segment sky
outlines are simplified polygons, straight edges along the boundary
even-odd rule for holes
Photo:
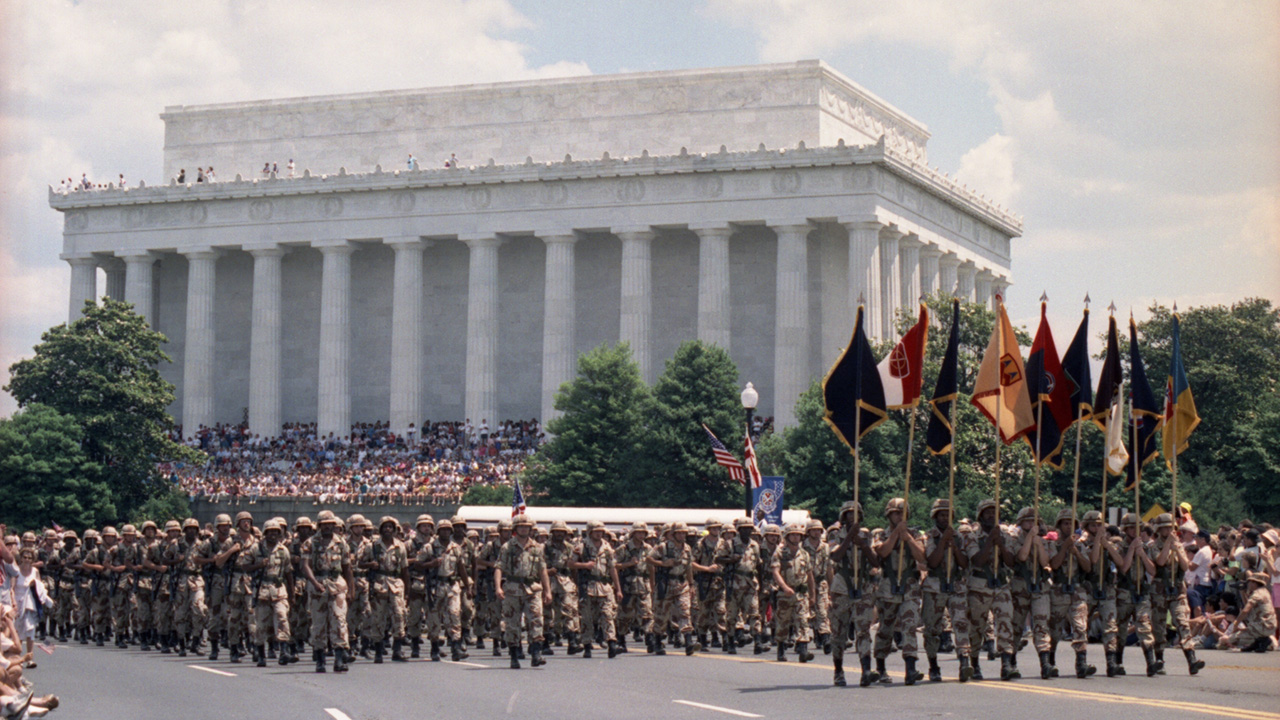
[[[431,0],[200,0],[0,0],[0,383],[7,381],[9,364],[30,354],[42,331],[66,320],[70,270],[60,259],[62,217],[48,207],[47,188],[61,177],[161,182],[164,106],[579,75],[740,65],[820,59],[930,128],[929,162],[1024,216],[1024,236],[1014,241],[1009,310],[1014,321],[1034,329],[1043,292],[1059,347],[1068,343],[1087,291],[1097,312],[1111,303],[1142,318],[1153,301],[1187,307],[1265,297],[1280,305],[1280,3],[1246,0],[1158,3],[901,0],[891,3],[856,0]],[[0,417],[15,410],[11,397],[0,392]]]

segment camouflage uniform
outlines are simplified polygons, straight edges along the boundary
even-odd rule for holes
[[[918,649],[918,633],[922,601],[922,592],[917,559],[904,538],[890,545],[887,556],[880,549],[889,543],[888,536],[892,530],[884,529],[884,539],[877,543],[882,573],[876,595],[876,604],[879,617],[879,624],[875,639],[874,654],[882,683],[888,680],[882,664],[892,651],[895,633],[900,634],[899,646],[907,668],[906,685],[912,685],[921,678],[915,669]],[[900,513],[899,525],[906,524],[905,499],[893,498],[886,504],[885,513],[887,518],[894,513]]]
[[[428,571],[418,565],[417,560],[423,551],[432,541],[435,530],[434,519],[424,513],[417,518],[415,526],[416,533],[406,550],[408,557],[413,560],[408,567],[409,584],[407,590],[407,607],[406,630],[412,646],[412,657],[419,657],[421,640],[427,625],[428,611],[426,576]]]
[[[1227,639],[1231,646],[1244,650],[1252,649],[1255,645],[1274,636],[1277,629],[1277,619],[1276,612],[1267,589],[1270,579],[1265,573],[1251,572],[1247,576],[1244,604],[1235,626]]]
[[[1048,578],[1039,555],[1041,548],[1033,544],[1026,561],[1017,563],[1013,569],[1014,573],[1010,583],[1010,593],[1013,606],[1012,620],[1014,656],[1016,665],[1016,649],[1020,647],[1029,616],[1030,620],[1033,645],[1038,653],[1048,653],[1051,648],[1049,621],[1051,592],[1047,584]],[[1028,531],[1019,526],[1012,533],[1013,541],[1009,546],[1010,552],[1017,556],[1027,542],[1038,543],[1039,539],[1034,527]],[[1019,523],[1025,520],[1036,521],[1034,511],[1029,507],[1019,513]]]
[[[77,579],[82,574],[77,568],[82,560],[82,551],[79,547],[66,544],[68,540],[76,537],[74,531],[65,531],[64,536],[64,548],[61,552],[62,566],[56,579],[59,594],[58,603],[55,613],[55,621],[59,628],[59,640],[65,642],[67,638],[66,634],[75,624],[78,628],[79,617],[84,614],[85,609],[82,605],[82,597]]]
[[[240,643],[251,643],[254,632],[254,621],[252,605],[252,575],[244,569],[254,562],[253,555],[257,543],[250,537],[238,539],[241,549],[233,559],[228,561],[232,565],[232,569],[226,602],[228,617],[228,643],[232,648],[232,662],[238,662]]]
[[[350,517],[347,524],[349,532],[347,539],[350,555],[353,560],[354,598],[348,607],[347,626],[351,634],[360,638],[362,651],[367,651],[369,642],[373,641],[373,616],[370,589],[369,571],[356,567],[359,558],[364,556],[371,544],[371,539],[366,535],[356,536],[353,531],[359,528],[369,528],[369,523],[363,516],[357,514]]]
[[[568,528],[561,520],[552,526],[552,539],[543,546],[551,588],[552,601],[549,608],[544,608],[544,612],[550,616],[549,630],[554,634],[563,634],[571,638],[575,637],[581,630],[578,591],[574,580],[574,573],[567,565],[572,560],[574,547],[566,541]]]
[[[614,583],[615,561],[613,550],[603,538],[598,546],[589,536],[594,527],[588,526],[588,533],[576,550],[577,562],[592,562],[593,568],[579,571],[583,580],[581,608],[582,622],[585,631],[586,657],[590,657],[591,643],[598,631],[610,648],[611,659],[616,653],[616,632],[615,627],[616,611]],[[603,530],[604,526],[600,524],[598,529]]]
[[[971,648],[968,609],[968,570],[959,566],[952,554],[954,548],[962,548],[963,541],[953,528],[953,546],[947,549],[943,560],[935,567],[930,568],[922,583],[922,615],[926,654],[929,660],[931,675],[935,670],[942,635],[946,632],[946,620],[949,615],[957,655],[961,665],[961,682],[967,681]],[[930,558],[942,543],[944,531],[935,526],[926,531],[925,555]],[[946,500],[937,500],[931,510],[931,518],[940,512],[949,512],[949,505]]]
[[[706,643],[708,632],[724,633],[726,629],[724,622],[726,607],[725,589],[723,575],[719,573],[694,571],[697,607],[693,624],[701,642]],[[700,565],[709,566],[716,564],[716,556],[719,544],[719,536],[714,537],[709,533],[698,540],[694,548],[694,561]],[[719,522],[709,518],[706,524],[709,532],[711,528],[720,528]]]
[[[289,577],[292,567],[291,554],[285,542],[279,542],[272,548],[265,539],[256,545],[252,554],[254,564],[266,564],[256,572],[257,590],[253,600],[255,619],[254,640],[259,649],[259,665],[265,665],[264,649],[273,639],[283,646],[291,639],[288,615],[289,605]],[[264,525],[264,533],[273,530],[283,534],[283,529],[272,520]],[[282,665],[288,663],[288,651],[282,649],[280,659]]]
[[[724,622],[726,636],[725,651],[736,655],[736,647],[745,644],[736,637],[739,629],[743,630],[753,638],[759,639],[761,631],[758,590],[758,569],[761,565],[760,546],[752,539],[743,540],[737,532],[722,534],[716,555],[716,563],[725,568],[724,573],[728,579],[725,589],[726,607]],[[752,527],[750,521],[744,517],[735,522],[735,529]]]
[[[1133,622],[1140,644],[1144,648],[1151,648],[1154,642],[1151,619],[1150,586],[1145,577],[1145,570],[1136,555],[1132,566],[1127,573],[1117,577],[1117,624],[1119,628],[1125,628],[1129,622]],[[1130,544],[1143,542],[1139,535],[1131,540],[1122,536],[1116,542],[1117,549],[1122,557],[1128,554]],[[1120,656],[1122,652],[1122,639],[1117,641],[1115,649]],[[1137,552],[1145,552],[1144,548]]]
[[[1089,535],[1085,548],[1094,565],[1083,580],[1089,612],[1096,612],[1102,629],[1102,640],[1107,661],[1107,676],[1115,676],[1118,667],[1115,662],[1118,635],[1117,586],[1116,568],[1108,548],[1114,548],[1115,544],[1102,525],[1100,511],[1090,511],[1083,516],[1082,522]]]
[[[475,603],[471,595],[471,587],[476,565],[475,561],[478,553],[477,545],[467,534],[466,520],[460,516],[454,516],[451,520],[454,531],[454,542],[461,547],[461,563],[457,574],[463,586],[460,595],[460,620],[464,642],[471,637],[475,614]]]
[[[809,599],[815,586],[809,553],[802,548],[804,532],[799,524],[788,527],[787,538],[798,537],[799,543],[794,549],[789,543],[781,545],[772,558],[770,565],[771,572],[781,576],[782,582],[793,591],[790,595],[783,591],[783,585],[779,585],[776,603],[776,616],[777,660],[785,661],[786,641],[790,638],[794,640],[802,663],[813,658],[807,651],[807,644],[811,639],[809,619]]]
[[[174,639],[174,606],[169,577],[175,571],[169,559],[169,547],[176,539],[169,537],[169,529],[181,530],[175,521],[170,521],[166,526],[166,537],[151,543],[145,551],[148,562],[168,567],[165,572],[157,572],[154,577],[148,578],[146,594],[150,595],[154,586],[154,608],[155,618],[154,629],[160,638],[156,643],[162,645],[164,653],[170,652]]]
[[[135,583],[131,568],[138,565],[140,560],[138,544],[131,542],[127,544],[122,541],[111,548],[107,554],[108,564],[118,567],[125,566],[124,570],[115,573],[115,579],[111,581],[109,593],[112,626],[116,637],[116,644],[121,647],[125,647],[129,636],[133,602],[132,595]],[[124,535],[129,538],[133,533],[128,532],[131,526],[126,526]]]
[[[289,622],[294,649],[292,654],[299,652],[310,636],[310,615],[308,610],[310,587],[301,570],[303,540],[301,536],[301,528],[309,528],[314,534],[314,524],[308,517],[302,516],[295,521],[294,535],[290,540],[289,548],[293,569],[293,586],[290,605]]]
[[[625,569],[618,571],[623,597],[618,609],[617,626],[617,636],[625,642],[625,637],[633,628],[637,628],[645,634],[651,649],[653,626],[652,604],[648,579],[648,566],[645,560],[650,550],[637,535],[641,532],[647,533],[648,529],[644,523],[634,523],[631,529],[632,536],[615,551],[615,568],[618,564],[636,563]]]
[[[761,632],[771,638],[775,635],[773,626],[769,620],[771,607],[776,619],[776,607],[774,607],[774,597],[776,593],[775,583],[770,570],[772,558],[781,543],[781,529],[776,525],[769,524],[765,527],[763,540],[759,542],[761,564],[758,571],[758,611],[761,622]]]
[[[676,625],[678,632],[688,635],[692,633],[689,584],[692,579],[692,550],[683,542],[673,538],[677,532],[687,532],[687,528],[680,530],[684,523],[677,523],[672,532],[673,539],[662,543],[652,549],[648,557],[653,562],[673,562],[672,567],[655,567],[655,593],[658,601],[657,618]],[[657,648],[661,649],[666,624],[655,627]],[[686,653],[692,646],[686,638]]]
[[[1087,664],[1087,651],[1090,591],[1087,582],[1087,574],[1083,572],[1075,555],[1069,550],[1068,555],[1052,573],[1052,588],[1050,592],[1050,607],[1051,659],[1056,667],[1056,649],[1064,627],[1069,627],[1072,648],[1077,657],[1077,676],[1083,678],[1092,674],[1095,670]],[[1064,544],[1071,543],[1082,554],[1088,555],[1087,544],[1074,538],[1074,516],[1069,508],[1059,513],[1057,525],[1059,538],[1046,544],[1051,559],[1062,552]],[[1070,526],[1064,526],[1064,522],[1070,522]]]
[[[544,590],[543,583],[547,569],[543,548],[527,536],[524,545],[517,533],[504,545],[499,554],[498,566],[501,576],[503,599],[503,619],[505,626],[505,637],[512,660],[512,667],[519,667],[517,660],[523,621],[529,642],[533,665],[537,666],[543,663],[540,652],[540,645],[544,640],[542,607]],[[513,524],[517,530],[523,527],[532,527],[532,523],[524,514],[516,515]]]
[[[491,639],[495,646],[494,651],[498,653],[502,631],[501,624],[501,603],[497,600],[493,566],[496,564],[503,542],[499,535],[500,530],[496,527],[489,527],[490,537],[484,545],[480,547],[477,553],[477,563],[483,562],[490,567],[477,567],[477,578],[476,603],[477,607],[476,628],[476,636],[483,635]]]
[[[154,536],[146,537],[147,529],[158,529],[153,521],[146,521],[143,525],[144,537],[136,543],[138,549],[137,568],[134,574],[136,580],[131,609],[144,651],[150,649],[150,638],[153,631],[164,630],[161,626],[169,623],[169,613],[167,605],[160,605],[155,589],[166,580],[168,574],[147,568],[143,564],[144,559],[158,565],[163,563],[159,560],[163,549],[164,542]]]
[[[336,532],[327,540],[323,535],[324,526],[340,522],[328,511],[321,511],[319,524],[322,531],[303,544],[304,561],[317,581],[324,588],[322,593],[313,586],[309,602],[311,621],[311,642],[318,672],[322,672],[325,646],[333,647],[335,655],[335,671],[341,671],[345,654],[349,647],[347,623],[348,588],[346,575],[351,565],[350,547]]]
[[[802,548],[808,553],[817,587],[811,595],[809,619],[812,635],[820,645],[826,645],[831,632],[830,613],[830,589],[828,580],[830,561],[830,547],[820,536],[815,539],[810,532],[816,529],[820,531],[824,530],[822,523],[817,520],[811,520],[806,527],[806,538],[802,543]]]
[[[210,659],[217,660],[218,644],[229,630],[229,612],[228,601],[231,575],[234,568],[234,559],[228,559],[222,567],[210,562],[202,567],[210,580],[207,587],[207,611],[205,628],[210,639],[211,647]],[[215,536],[203,540],[197,552],[203,559],[212,560],[224,553],[236,542],[235,536],[229,533],[226,537],[221,537],[224,528],[230,528],[230,517],[221,514],[215,522],[216,527]]]
[[[205,587],[202,569],[195,561],[202,544],[198,537],[199,523],[192,517],[183,522],[183,531],[187,535],[169,546],[165,558],[171,572],[178,576],[173,584],[177,594],[171,598],[174,629],[180,638],[191,636],[193,649],[198,647],[201,633],[208,622],[204,591]]]
[[[1166,513],[1159,515],[1153,524],[1157,534],[1156,540],[1149,549],[1155,569],[1152,593],[1153,614],[1161,620],[1167,616],[1173,620],[1179,639],[1179,644],[1188,663],[1189,673],[1195,676],[1205,663],[1196,659],[1194,640],[1190,628],[1190,612],[1185,590],[1185,573],[1190,564],[1179,538],[1173,532],[1173,517]],[[1162,666],[1164,661],[1163,652],[1167,642],[1167,633],[1162,620],[1155,634],[1155,661]],[[1162,565],[1160,556],[1167,548],[1168,554]],[[1162,667],[1158,672],[1164,673]]]
[[[994,628],[997,651],[1002,655],[1014,653],[1012,618],[1013,611],[1009,585],[1010,570],[999,556],[1000,550],[993,543],[991,555],[996,557],[994,569],[991,559],[979,565],[973,562],[990,535],[979,523],[975,523],[965,543],[965,551],[970,563],[967,594],[970,629],[970,658],[975,670],[974,677],[980,678],[981,674],[977,664],[977,653],[989,628]],[[1007,548],[1014,542],[1010,534],[998,526],[991,532],[1000,533]]]
[[[449,642],[451,646],[462,640],[462,608],[461,597],[465,586],[462,574],[465,570],[465,547],[442,533],[418,557],[419,563],[439,559],[439,564],[428,572],[430,610],[428,616],[428,636],[433,644],[433,659],[437,659],[436,643]],[[441,521],[441,529],[449,527],[445,521]]]
[[[403,543],[393,537],[390,545],[385,545],[381,536],[366,545],[357,563],[378,563],[378,569],[369,572],[372,613],[370,639],[377,644],[377,651],[381,655],[383,641],[389,634],[393,643],[393,659],[400,660],[400,647],[406,631],[406,613],[404,575],[408,567],[408,554]],[[394,518],[386,517],[380,521],[380,528],[389,523],[399,527]]]
[[[84,632],[81,643],[91,632],[98,644],[102,645],[102,638],[109,629],[109,585],[110,571],[105,569],[100,571],[86,569],[83,573],[82,583],[86,586],[83,591],[87,599],[87,612],[83,613],[80,619],[80,624]],[[101,566],[106,565],[107,551],[103,545],[95,544],[92,548],[88,547],[90,531],[86,531],[86,549],[82,558],[82,564]],[[113,537],[116,532],[111,528],[104,528],[103,534],[110,530]],[[93,538],[99,537],[95,531]]]

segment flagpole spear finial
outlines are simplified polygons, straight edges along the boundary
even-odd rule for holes
[[[1088,310],[1088,308],[1091,302],[1091,300],[1088,292],[1086,292],[1086,296],[1084,297],[1084,301],[1085,309]]]
[[[1047,303],[1048,299],[1046,291],[1042,291],[1042,294],[1039,300],[1040,300],[1041,303]]]
[[[858,301],[857,301],[859,306],[865,305],[865,298],[864,293],[860,292],[858,297]]]
[[[1176,299],[1173,303],[1173,305],[1172,310],[1174,314],[1177,314],[1178,310],[1177,311],[1177,306]]]
[[[1108,308],[1109,311],[1111,315],[1115,315],[1114,314],[1117,308],[1116,307],[1114,301],[1112,301]]]

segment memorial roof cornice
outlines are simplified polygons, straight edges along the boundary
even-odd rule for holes
[[[766,149],[763,145],[752,151],[706,153],[612,158],[607,153],[598,160],[576,160],[568,156],[557,162],[535,162],[530,158],[519,164],[500,165],[495,163],[459,168],[383,171],[379,165],[371,172],[312,175],[307,171],[295,178],[243,179],[205,183],[170,184],[119,189],[112,188],[60,193],[49,187],[49,205],[59,211],[90,208],[209,201],[487,185],[708,173],[723,173],[868,165],[878,165],[1013,238],[1022,235],[1023,219],[938,170],[917,162],[885,145],[883,138],[877,144],[812,148]]]

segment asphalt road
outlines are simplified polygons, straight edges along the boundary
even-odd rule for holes
[[[487,718],[513,714],[531,718],[607,717],[712,720],[735,717],[824,718],[866,713],[886,718],[942,717],[1033,720],[1048,716],[1123,715],[1127,720],[1228,717],[1240,720],[1280,720],[1280,653],[1250,654],[1210,651],[1200,654],[1210,665],[1196,677],[1189,677],[1180,653],[1167,653],[1169,676],[1146,678],[1140,655],[1127,652],[1128,677],[1078,680],[1069,672],[1067,648],[1060,650],[1060,667],[1071,676],[1041,682],[1034,653],[1024,649],[1019,666],[1035,679],[957,683],[957,661],[943,659],[944,683],[906,687],[901,684],[901,662],[895,657],[888,663],[895,685],[858,688],[856,665],[847,688],[832,687],[830,659],[823,656],[809,664],[763,660],[770,655],[725,656],[719,650],[687,658],[678,650],[660,658],[633,651],[610,662],[600,652],[591,661],[557,652],[543,668],[514,671],[488,651],[474,651],[465,663],[417,661],[376,666],[364,660],[353,665],[350,673],[317,675],[305,657],[297,665],[260,667],[217,661],[76,645],[56,647],[52,657],[37,651],[38,668],[29,672],[38,692],[59,694],[63,706],[52,716],[77,719],[196,720],[233,717],[314,720],[390,720],[402,718]],[[998,676],[998,663],[983,663],[987,677]]]

